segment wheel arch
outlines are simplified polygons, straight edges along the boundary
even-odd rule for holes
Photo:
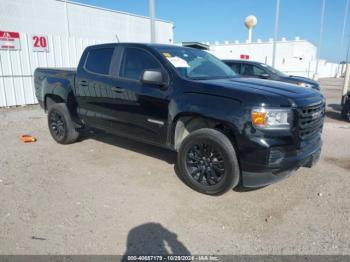
[[[237,148],[236,137],[237,128],[231,123],[227,123],[226,121],[218,119],[212,118],[196,113],[185,112],[179,114],[174,118],[172,126],[171,134],[171,142],[175,150],[178,151],[179,147],[180,147],[181,143],[186,136],[192,132],[201,128],[212,128],[220,131],[226,135],[230,140],[234,147]]]
[[[44,100],[44,107],[45,111],[47,111],[49,106],[55,103],[64,103],[65,101],[61,96],[53,94],[46,94]]]

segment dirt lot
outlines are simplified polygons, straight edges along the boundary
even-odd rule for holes
[[[92,134],[80,142],[67,146],[58,145],[51,139],[46,123],[46,114],[37,106],[0,110],[0,254],[118,254],[151,252],[155,253],[210,254],[350,254],[350,124],[339,120],[340,80],[329,79],[322,81],[322,91],[327,97],[327,118],[324,130],[324,147],[320,163],[314,169],[301,169],[284,181],[255,191],[242,192],[232,191],[220,197],[211,197],[194,192],[183,184],[174,173],[175,154],[150,146],[111,136]],[[18,137],[24,133],[31,133],[39,139],[36,143],[22,144]]]

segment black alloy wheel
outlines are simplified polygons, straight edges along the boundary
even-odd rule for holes
[[[180,179],[193,189],[199,192],[210,195],[219,195],[224,193],[237,186],[240,180],[240,170],[236,152],[232,143],[228,137],[223,133],[221,131],[209,128],[202,128],[192,132],[184,138],[179,148],[177,160],[177,173]]]
[[[223,178],[225,174],[225,167],[223,158],[220,150],[210,143],[206,142],[206,143],[197,144],[193,145],[191,149],[187,152],[187,156],[186,163],[188,172],[195,181],[201,184],[208,186],[212,186],[218,184]]]
[[[50,115],[49,120],[50,129],[52,130],[52,135],[55,136],[56,139],[61,140],[62,140],[66,133],[66,126],[63,117],[61,113],[55,110],[53,110]]]
[[[76,127],[75,123],[71,119],[70,113],[65,103],[55,103],[50,105],[48,109],[48,124],[51,135],[56,142],[62,144],[69,144],[75,142],[79,137],[79,132]]]

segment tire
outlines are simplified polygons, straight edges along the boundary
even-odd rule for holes
[[[62,103],[55,103],[50,106],[48,110],[48,125],[51,135],[56,142],[60,144],[70,144],[76,141],[79,137],[79,133],[76,129],[74,123],[71,118],[66,104]]]
[[[240,169],[235,150],[230,140],[222,133],[214,129],[203,128],[190,133],[182,142],[179,149],[177,163],[180,178],[189,186],[198,192],[210,195],[221,195],[238,185],[240,176]]]

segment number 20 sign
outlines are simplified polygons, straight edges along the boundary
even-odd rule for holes
[[[34,52],[48,52],[49,50],[48,44],[48,40],[47,36],[43,35],[32,35],[32,48]]]

